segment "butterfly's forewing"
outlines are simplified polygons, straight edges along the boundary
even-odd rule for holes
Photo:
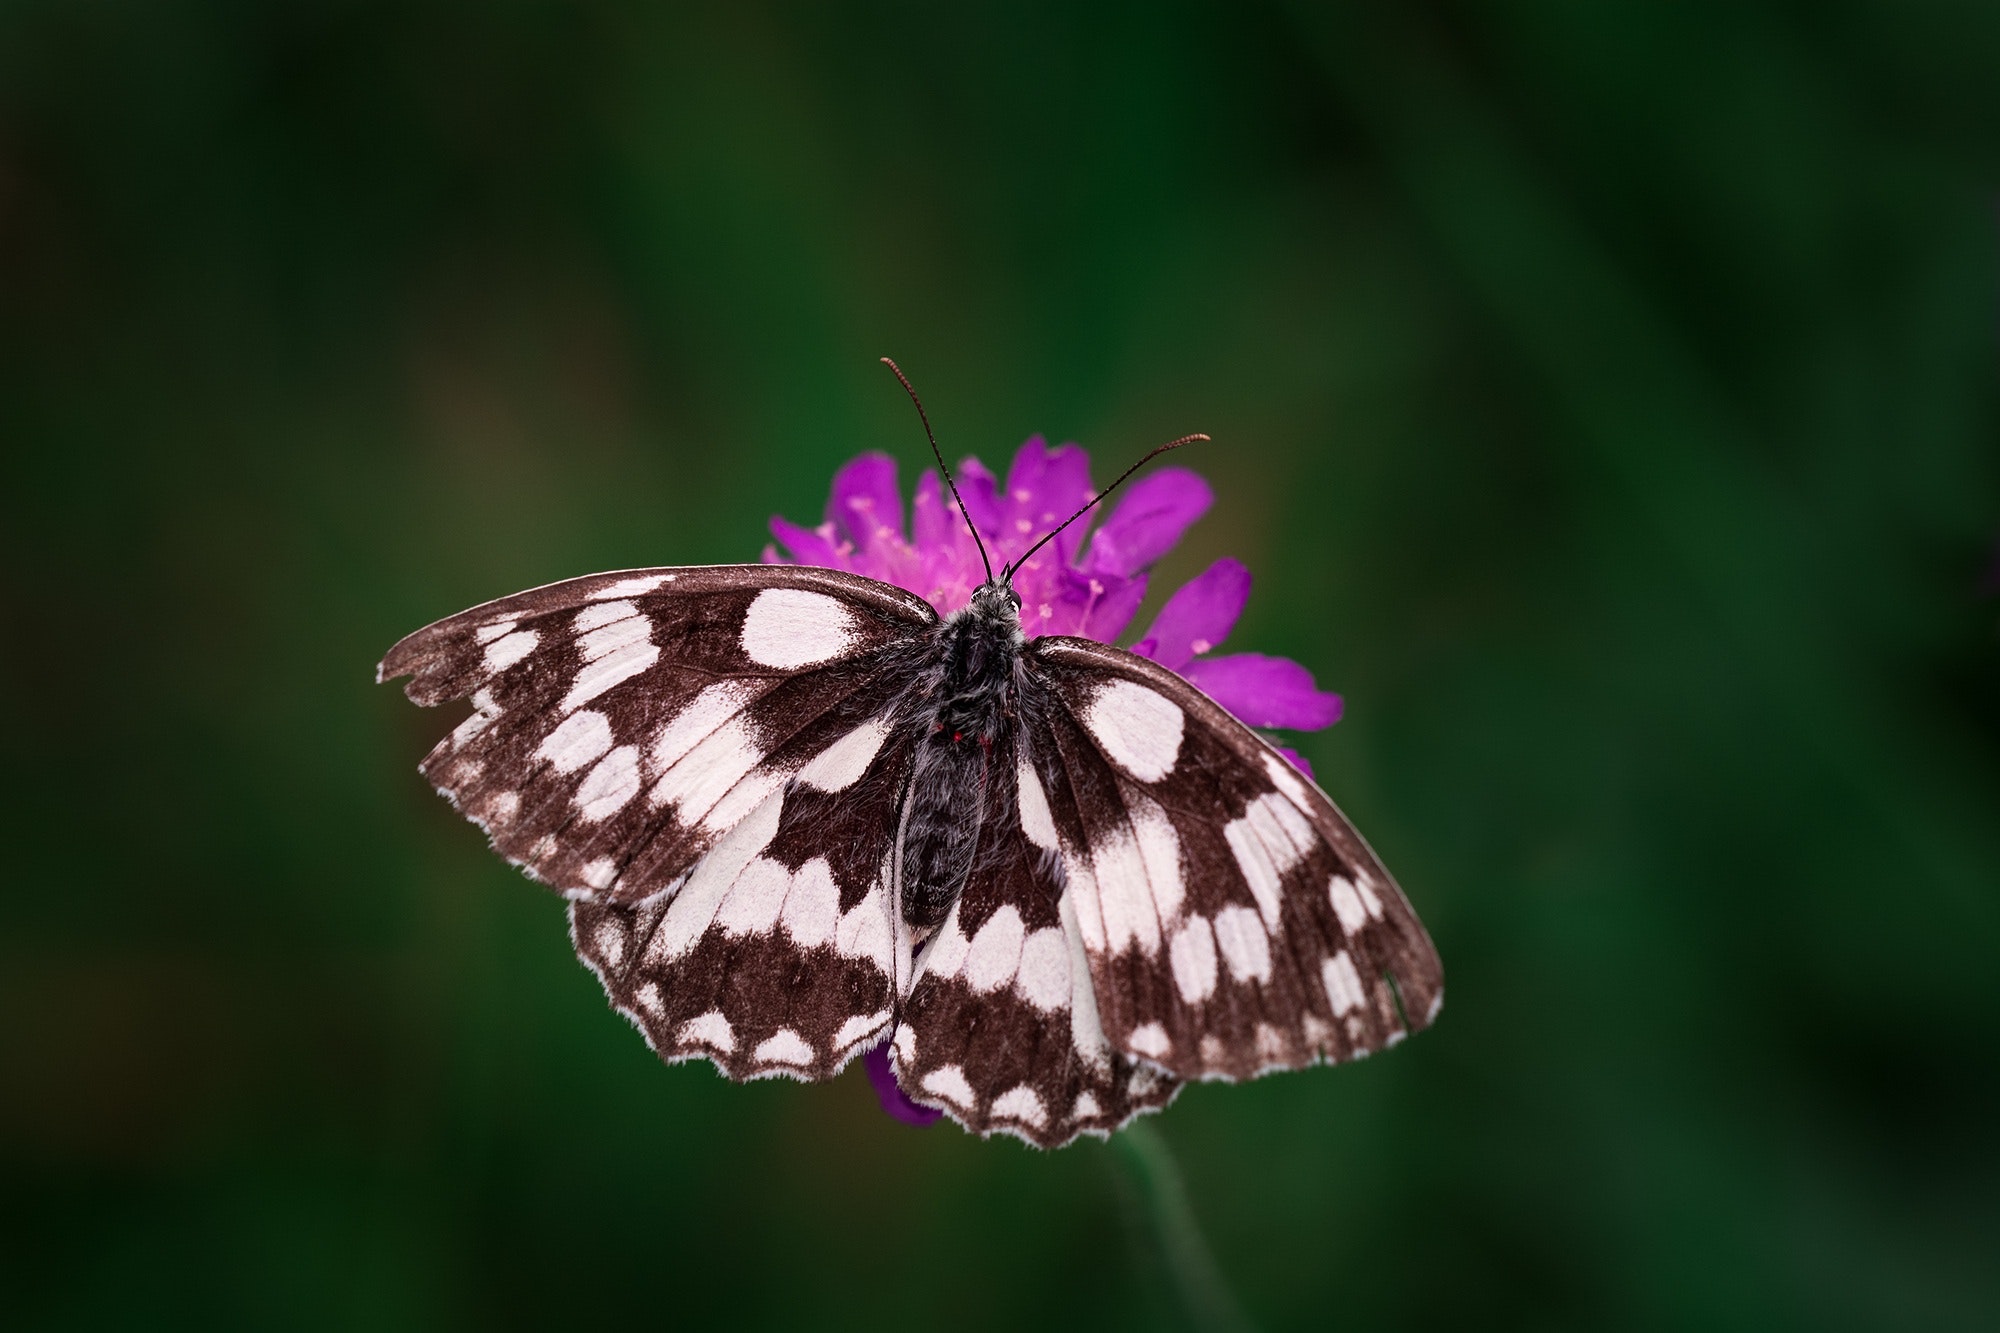
[[[1017,758],[1010,738],[995,746],[988,772],[981,851],[970,881],[917,961],[915,982],[895,1038],[898,1079],[911,1096],[940,1107],[974,1132],[1006,1131],[1048,1148],[1087,1132],[1107,1133],[1140,1111],[1162,1107],[1178,1092],[1179,1081],[1115,1049],[1106,1038],[1073,904],[1064,894],[1061,864],[1021,835],[1015,804]]]
[[[408,695],[424,706],[470,697],[476,710],[423,761],[424,774],[463,811],[485,827],[497,851],[568,895],[634,904],[664,892],[810,764],[855,765],[859,729],[908,684],[898,658],[937,617],[923,600],[875,581],[821,569],[786,566],[725,566],[631,571],[570,580],[486,604],[421,629],[392,648],[377,672],[382,680],[409,673]],[[847,739],[846,755],[829,753]]]
[[[1250,730],[1176,674],[1120,650],[1087,640],[1045,637],[1030,647],[1031,669],[1057,699],[1044,733],[1026,732],[1026,742],[1054,747],[1034,755],[1048,805],[1049,823],[1023,817],[1026,835],[1053,841],[1066,869],[1104,1027],[1114,1045],[1184,1079],[1249,1077],[1265,1071],[1366,1056],[1429,1024],[1442,1001],[1442,970],[1431,942],[1398,887],[1329,799]],[[1023,815],[1039,814],[1024,792]]]

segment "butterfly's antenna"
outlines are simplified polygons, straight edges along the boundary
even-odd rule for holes
[[[880,360],[890,368],[901,383],[918,411],[944,480],[960,510],[980,552],[988,583],[993,581],[991,565],[982,541],[945,463],[920,399],[910,382],[892,358],[885,356]]]
[[[1035,543],[1026,553],[1006,566],[1002,573],[1003,581],[1010,581],[1013,573],[1018,572],[1036,552],[1051,541],[1077,519],[1081,517],[1152,459],[1163,453],[1193,442],[1209,442],[1211,437],[1197,432],[1156,447],[1130,467],[1113,482],[1062,523]]]

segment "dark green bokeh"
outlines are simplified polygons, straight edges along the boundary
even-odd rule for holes
[[[1121,1156],[1093,1142],[1052,1155],[886,1121],[861,1082],[740,1086],[655,1062],[569,953],[559,903],[500,864],[412,771],[444,723],[370,681],[380,651],[429,619],[520,587],[604,568],[753,558],[771,512],[816,516],[834,467],[866,447],[923,462],[914,417],[875,356],[901,357],[953,450],[1000,462],[1033,430],[1091,447],[1104,474],[1155,441],[1200,428],[1220,503],[1160,574],[1168,586],[1226,552],[1260,575],[1238,644],[1296,656],[1349,698],[1348,720],[1303,746],[1425,914],[1448,965],[1452,999],[1435,1031],[1363,1066],[1190,1091],[1157,1123],[1238,1302],[1265,1328],[1995,1328],[2000,1314],[2000,600],[1981,591],[2000,517],[1994,208],[2000,192],[2000,8],[1978,4],[710,7],[11,3],[0,10],[0,438],[4,438],[9,893],[0,968],[8,1319],[39,1325],[1169,1327],[1187,1318]]]

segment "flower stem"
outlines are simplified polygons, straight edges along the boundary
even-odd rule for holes
[[[1228,1287],[1201,1232],[1172,1149],[1148,1120],[1140,1119],[1113,1136],[1112,1142],[1134,1179],[1168,1271],[1177,1288],[1191,1324],[1202,1333],[1250,1333],[1253,1327]]]

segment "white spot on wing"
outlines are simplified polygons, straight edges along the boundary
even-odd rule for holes
[[[1204,1001],[1214,991],[1218,974],[1215,938],[1207,918],[1196,915],[1190,918],[1173,940],[1170,950],[1171,966],[1177,989],[1185,1002],[1192,1004]]]
[[[712,923],[723,900],[739,876],[776,835],[782,811],[782,797],[773,797],[734,827],[696,865],[661,919],[645,952],[649,962],[667,963],[687,953]]]
[[[1024,756],[1017,765],[1018,801],[1023,831],[1034,845],[1046,851],[1054,852],[1058,851],[1058,837],[1043,786],[1029,761]]]
[[[532,652],[539,642],[538,633],[528,630],[521,630],[502,637],[487,646],[484,658],[485,667],[490,672],[496,672],[513,666]]]
[[[578,642],[579,653],[588,661],[595,661],[618,649],[647,640],[650,636],[651,624],[646,618],[635,615],[611,622],[582,635]],[[629,603],[611,603],[588,608],[577,616],[579,623],[592,614],[609,606],[629,606]]]
[[[612,734],[608,718],[601,713],[586,710],[573,713],[556,726],[538,748],[537,755],[546,760],[560,773],[570,773],[600,758],[611,748]]]
[[[1138,846],[1159,924],[1170,926],[1179,917],[1184,896],[1180,842],[1171,820],[1157,804],[1133,793],[1127,799]]]
[[[1058,927],[1048,927],[1029,934],[1023,944],[1015,987],[1028,1002],[1044,1012],[1053,1012],[1069,1004],[1071,989],[1069,944],[1064,931]]]
[[[659,660],[660,650],[655,644],[642,640],[627,642],[580,669],[562,705],[563,710],[573,709],[596,698],[617,685],[649,669]]]
[[[742,629],[741,645],[745,655],[758,664],[779,669],[794,669],[827,661],[846,652],[855,643],[855,622],[846,607],[830,595],[798,589],[768,588],[759,593],[747,609]]]
[[[1313,803],[1308,787],[1298,770],[1280,756],[1268,753],[1263,757],[1267,777],[1299,807],[1308,807]]]
[[[1161,1023],[1151,1022],[1133,1030],[1125,1044],[1126,1048],[1137,1054],[1150,1058],[1161,1058],[1171,1050],[1171,1042]]]
[[[1275,930],[1280,916],[1280,872],[1272,863],[1269,852],[1248,818],[1238,818],[1225,825],[1223,832],[1227,843],[1267,925]]]
[[[625,944],[624,932],[615,922],[607,920],[600,924],[593,937],[598,956],[609,966],[616,969],[622,960]]]
[[[1073,1117],[1078,1120],[1086,1120],[1101,1115],[1101,1109],[1093,1094],[1087,1091],[1078,1095],[1073,1108]]]
[[[1330,880],[1329,891],[1331,904],[1338,918],[1344,934],[1352,935],[1367,922],[1368,912],[1353,882],[1343,876],[1336,875]]]
[[[518,623],[513,620],[508,620],[475,628],[475,640],[482,645],[488,644],[512,632]]]
[[[991,1106],[991,1115],[996,1118],[1016,1120],[1038,1129],[1046,1125],[1047,1115],[1046,1110],[1040,1098],[1033,1089],[1026,1085],[1018,1085],[997,1097]]]
[[[670,768],[687,755],[693,748],[756,697],[754,690],[742,682],[723,681],[706,687],[660,730],[653,744],[652,762],[655,768],[662,771]]]
[[[884,1010],[870,1015],[857,1015],[848,1019],[837,1032],[834,1039],[835,1053],[841,1053],[863,1043],[872,1045],[891,1017],[890,1011]]]
[[[578,613],[572,625],[578,634],[587,635],[603,626],[632,618],[637,615],[637,608],[631,601],[601,601],[586,607]],[[592,655],[586,648],[586,656]]]
[[[1357,869],[1354,878],[1356,890],[1371,917],[1380,920],[1383,916],[1382,905],[1371,884],[1370,876],[1364,871]]]
[[[1342,950],[1323,964],[1322,977],[1334,1015],[1338,1018],[1352,1010],[1360,1009],[1365,1003],[1366,996],[1356,969],[1347,951]]]
[[[840,918],[834,937],[834,948],[841,957],[871,961],[885,973],[891,972],[893,950],[891,933],[884,896],[878,886]]]
[[[996,990],[1012,981],[1018,971],[1025,935],[1024,925],[1018,910],[1011,904],[1004,904],[989,917],[972,941],[965,958],[964,972],[967,983],[975,992],[984,993]]]
[[[487,728],[502,712],[489,689],[481,689],[471,696],[475,711],[457,726],[450,735],[454,748],[463,746]]]
[[[664,772],[648,798],[654,806],[674,804],[683,823],[691,825],[701,820],[733,787],[758,764],[761,755],[745,719],[734,715],[692,747],[678,762]]]
[[[1079,943],[1094,951],[1102,951],[1106,946],[1106,933],[1097,883],[1088,857],[1065,845],[1061,856],[1068,888],[1065,894],[1065,902],[1074,896],[1074,918],[1079,930]]]
[[[819,754],[800,771],[798,778],[802,784],[827,793],[845,790],[861,778],[875,758],[888,734],[887,724],[878,717],[862,723]]]
[[[925,1075],[921,1081],[921,1088],[927,1092],[951,1102],[964,1109],[976,1108],[977,1098],[960,1067],[953,1064],[943,1066]]]
[[[618,812],[638,794],[641,788],[637,748],[632,746],[621,746],[607,753],[586,776],[576,792],[575,801],[581,818],[586,822],[599,822]]]
[[[611,858],[597,858],[583,865],[579,870],[579,878],[592,889],[601,890],[608,888],[617,876],[617,865]]]
[[[1146,869],[1137,841],[1126,827],[1105,830],[1096,840],[1093,850],[1095,884],[1102,917],[1106,949],[1113,954],[1134,943],[1148,956],[1156,954],[1160,946],[1159,926]]]
[[[804,1066],[812,1063],[814,1056],[813,1048],[796,1032],[789,1028],[782,1028],[757,1046],[753,1054],[754,1059],[761,1063],[794,1066]]]
[[[1310,824],[1292,803],[1278,793],[1265,793],[1249,803],[1244,816],[1267,850],[1274,868],[1281,876],[1306,856],[1317,838]]]
[[[770,795],[783,787],[789,780],[789,768],[767,766],[752,770],[734,784],[701,818],[702,826],[712,832],[722,832]]]
[[[618,581],[590,593],[589,601],[600,601],[644,595],[673,580],[673,574],[634,577]]]
[[[794,941],[803,947],[811,948],[829,943],[833,939],[840,920],[838,887],[833,877],[829,862],[823,857],[814,857],[792,874],[791,886],[783,905],[781,922]]]
[[[1273,976],[1268,935],[1258,914],[1247,907],[1232,905],[1223,908],[1215,914],[1214,929],[1217,944],[1233,978],[1238,981],[1255,980],[1267,983]]]
[[[735,1036],[731,1024],[720,1011],[709,1011],[683,1024],[675,1035],[680,1044],[708,1047],[724,1054],[732,1053],[735,1048]],[[644,1007],[658,1008],[657,990],[653,989],[653,1002]],[[642,991],[641,1002],[646,1002]]]
[[[1109,1044],[1101,1024],[1083,935],[1071,892],[1066,891],[1058,902],[1064,933],[1070,949],[1070,1002],[1072,1043],[1078,1054],[1091,1063],[1101,1068],[1108,1063]]]
[[[1185,717],[1180,707],[1150,688],[1128,680],[1115,679],[1098,691],[1084,708],[1082,720],[1107,755],[1131,776],[1147,782],[1159,781],[1174,769],[1183,737]]]
[[[775,927],[791,884],[791,873],[778,862],[759,856],[752,859],[739,875],[720,904],[714,916],[714,924],[727,934],[738,936],[767,933]]]
[[[959,902],[954,902],[945,919],[926,946],[923,967],[924,974],[946,978],[960,976],[971,945],[959,926]]]

